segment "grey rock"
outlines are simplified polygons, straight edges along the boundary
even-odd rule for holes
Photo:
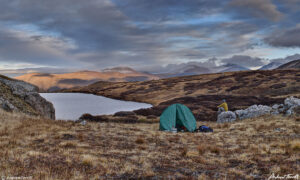
[[[300,99],[293,97],[288,97],[290,98],[286,98],[284,102],[284,105],[285,115],[289,116],[295,114],[297,113],[294,111],[299,111],[295,109],[298,109],[300,106]]]
[[[277,111],[273,111],[272,110],[271,115],[279,115],[280,113],[278,110]]]
[[[260,105],[255,105],[251,106],[244,110],[236,110],[235,112],[238,118],[239,119],[241,120],[251,118],[259,117],[259,116],[271,114],[272,110],[272,108],[268,106]]]
[[[232,122],[236,120],[237,118],[235,113],[231,111],[226,111],[228,112],[223,112],[218,115],[217,123],[219,123]]]
[[[278,104],[274,104],[272,107],[272,109],[277,109],[281,106]]]
[[[1,87],[6,87],[4,88],[9,89],[10,94],[10,98],[9,98],[4,94],[0,94],[0,108],[1,108],[7,111],[12,111],[28,113],[28,112],[23,109],[25,105],[32,108],[29,108],[36,113],[29,115],[38,115],[51,119],[55,119],[55,110],[52,104],[39,95],[37,87],[28,83],[21,81],[8,78],[1,76],[0,77],[0,83]],[[21,104],[16,104],[17,102],[21,102]],[[13,98],[14,100],[11,99]]]
[[[290,98],[286,98],[284,102],[284,105],[289,109],[293,107],[295,107],[300,106],[300,99],[292,97],[288,97]]]
[[[225,112],[225,109],[223,107],[219,107],[218,110],[218,115],[222,113],[223,112]]]
[[[55,110],[52,103],[49,102],[38,94],[39,93],[34,93],[30,92],[32,93],[26,93],[24,96],[24,100],[29,104],[36,110],[45,117],[51,119],[55,119]]]
[[[24,93],[33,92],[37,93],[38,92],[38,88],[35,86],[28,83],[22,81],[14,80],[5,79],[0,77],[0,82],[4,83],[6,85],[11,88],[11,89],[13,93],[13,94],[21,96],[21,97],[24,96]]]
[[[6,100],[2,97],[0,97],[0,104],[3,110],[4,109],[6,111],[13,111],[15,108],[16,107],[12,104],[7,100]]]
[[[231,113],[223,112],[219,108],[218,113],[218,118],[217,122],[232,122],[234,118],[233,114],[237,116],[235,118],[241,120],[250,118],[254,118],[265,115],[275,115],[284,114],[288,116],[295,114],[300,114],[300,99],[294,97],[290,97],[285,99],[284,104],[275,104],[271,107],[263,105],[253,105],[249,107],[246,109],[241,110],[237,110],[232,114]]]
[[[276,132],[280,132],[282,130],[279,128],[275,128],[274,131]]]
[[[278,106],[278,112],[280,113],[284,113],[285,109],[284,105],[283,104],[280,104],[279,108]]]
[[[293,113],[294,112],[290,109],[286,111],[285,115],[287,116],[291,116]]]
[[[278,115],[283,112],[284,112],[284,105],[282,104],[274,104],[272,107],[271,114],[274,115]]]

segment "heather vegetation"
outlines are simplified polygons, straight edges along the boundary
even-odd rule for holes
[[[107,82],[98,82],[88,86],[84,87],[65,90],[65,92],[77,92],[90,93],[107,97],[132,101],[149,103],[155,106],[150,109],[145,109],[136,111],[137,114],[146,116],[153,115],[159,117],[164,109],[170,105],[176,103],[180,103],[189,107],[193,112],[197,120],[206,121],[217,121],[216,107],[221,103],[222,99],[226,99],[232,111],[241,109],[245,109],[255,104],[267,105],[270,106],[283,103],[284,99],[291,96],[300,97],[300,71],[297,69],[289,69],[287,70],[252,71],[228,72],[224,73],[208,74],[191,76],[177,77],[151,81],[139,82],[121,82],[117,83]]]
[[[21,114],[9,113],[0,111],[0,176],[31,176],[35,179],[92,179],[115,178],[163,178],[168,177],[178,179],[242,179],[267,178],[273,173],[281,175],[299,173],[300,169],[299,163],[300,159],[300,118],[295,116],[290,117],[276,116],[268,116],[229,123],[219,124],[212,122],[198,122],[198,126],[205,123],[214,129],[214,133],[172,133],[158,131],[158,123],[140,123],[136,124],[116,122],[87,122],[86,126],[79,123],[62,121],[56,121],[32,117]]]

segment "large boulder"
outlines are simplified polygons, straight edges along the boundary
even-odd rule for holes
[[[288,108],[299,106],[300,106],[300,99],[293,97],[288,97],[290,98],[286,98],[284,102],[284,105]]]
[[[31,115],[42,116],[51,119],[55,119],[55,110],[52,104],[39,95],[37,87],[28,83],[21,81],[16,80],[0,75],[0,108],[1,108],[7,111],[20,112]]]
[[[226,111],[228,112],[221,112],[218,116],[217,123],[219,123],[232,122],[236,120],[237,118],[235,113],[231,111]]]
[[[268,106],[260,105],[253,105],[247,108],[248,109],[240,110],[236,110],[235,113],[240,120],[251,118],[259,117],[259,116],[271,114],[272,110],[272,108]]]
[[[286,115],[290,115],[295,114],[295,110],[299,108],[300,106],[300,99],[293,97],[288,97],[290,98],[286,98],[284,102],[284,106],[285,112]]]

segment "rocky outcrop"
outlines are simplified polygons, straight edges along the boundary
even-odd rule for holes
[[[284,100],[284,104],[276,104],[272,106],[273,111],[272,114],[284,114],[288,116],[291,115],[295,114],[299,114],[300,104],[300,99],[293,97],[289,97]]]
[[[300,115],[300,99],[293,97],[289,97],[284,100],[284,104],[276,104],[271,107],[270,106],[260,105],[253,105],[249,107],[246,109],[241,110],[237,110],[233,112],[230,111],[226,112],[219,112],[217,121],[218,123],[231,122],[236,120],[236,119],[240,120],[259,117],[265,115],[277,115],[282,114],[287,116],[294,115]]]
[[[43,116],[48,118],[51,119],[55,119],[55,110],[52,103],[49,102],[38,94],[39,93],[28,93],[24,98],[25,102],[29,103],[37,112]]]
[[[237,114],[238,119],[243,120],[243,119],[254,118],[264,115],[271,114],[272,108],[268,106],[260,105],[255,105],[248,107],[249,108],[243,110],[239,110],[235,111],[236,116]]]
[[[42,116],[51,119],[55,119],[55,111],[52,103],[47,101],[38,94],[38,88],[35,86],[25,82],[12,79],[4,76],[0,76],[0,108],[4,109],[5,111],[20,112],[31,115]]]

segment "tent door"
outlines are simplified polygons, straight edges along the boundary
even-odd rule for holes
[[[177,107],[176,110],[176,127],[178,131],[185,130],[186,130],[186,127],[181,123],[183,122],[179,119],[180,115],[179,117],[179,111]]]

